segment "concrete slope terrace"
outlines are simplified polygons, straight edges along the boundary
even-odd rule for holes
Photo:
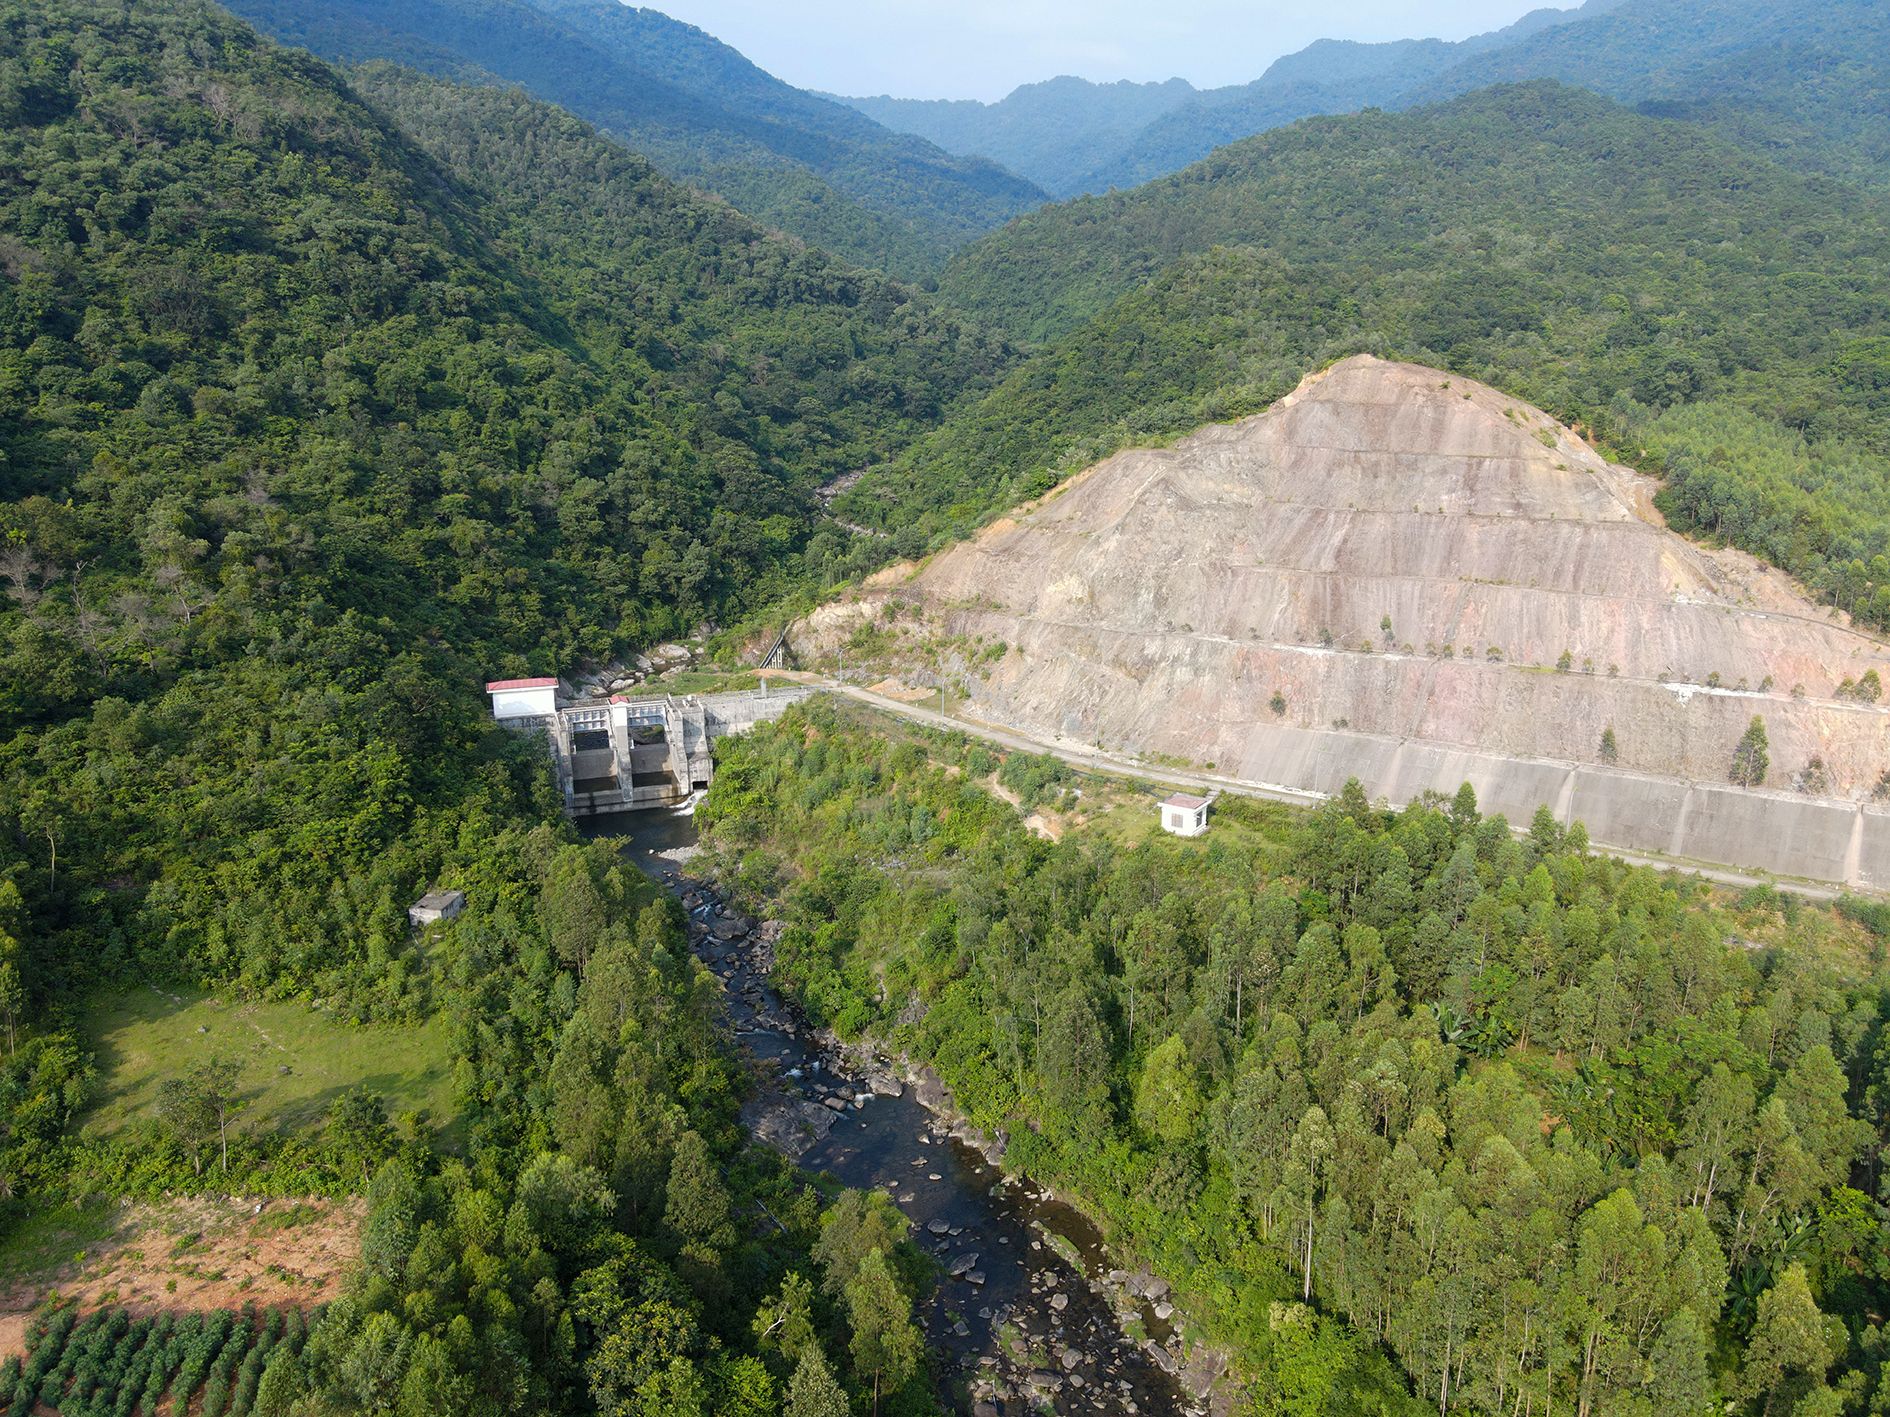
[[[835,639],[887,597],[917,598],[945,617],[947,631],[1004,640],[1016,648],[974,689],[977,716],[1034,735],[1183,758],[1245,782],[1332,793],[1351,775],[1395,804],[1471,781],[1485,810],[1525,823],[1540,803],[1586,824],[1595,842],[1686,861],[1890,889],[1890,812],[1870,800],[1890,757],[1890,710],[1833,699],[1838,683],[1873,668],[1890,679],[1890,653],[1742,552],[1705,550],[1666,530],[1650,502],[1656,483],[1608,462],[1541,411],[1482,385],[1422,367],[1357,356],[1313,376],[1264,415],[1199,432],[1168,449],[1124,451],[933,561],[918,575],[817,614],[804,633],[809,642]],[[1765,718],[1773,763],[1764,788],[1746,791],[1726,783],[1734,747],[1754,714]],[[1821,792],[1792,790],[1814,755],[1826,768]],[[1620,760],[1600,762],[1601,736],[1612,725]]]

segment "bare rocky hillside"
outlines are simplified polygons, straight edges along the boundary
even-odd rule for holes
[[[922,572],[816,616],[810,634],[832,642],[887,598],[916,597],[944,629],[1014,646],[973,689],[979,715],[1043,735],[1185,759],[1249,781],[1324,787],[1346,762],[1393,801],[1429,785],[1452,788],[1493,758],[1571,770],[1601,761],[1603,731],[1614,728],[1620,770],[1723,785],[1735,746],[1753,715],[1763,716],[1772,744],[1768,786],[1863,803],[1890,762],[1890,711],[1838,695],[1844,681],[1890,670],[1885,647],[1742,552],[1705,550],[1666,530],[1650,501],[1656,484],[1606,460],[1542,412],[1490,388],[1430,369],[1357,356],[1310,378],[1266,414],[1192,435],[1170,449],[1126,451],[1082,473],[1058,492],[933,560]],[[1602,804],[1575,798],[1583,784],[1535,773],[1510,810],[1532,795],[1591,819]],[[1667,823],[1650,820],[1625,836],[1665,850]],[[1403,746],[1468,749],[1475,761],[1428,752],[1400,761]]]

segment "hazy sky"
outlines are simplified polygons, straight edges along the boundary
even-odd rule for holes
[[[1582,0],[1338,0],[1322,5],[1216,0],[636,0],[709,31],[776,76],[805,88],[855,95],[996,100],[1020,84],[1068,73],[1098,81],[1184,78],[1201,88],[1256,79],[1273,59],[1321,37],[1374,41],[1413,37],[1459,39],[1508,24],[1541,3],[1573,8]]]

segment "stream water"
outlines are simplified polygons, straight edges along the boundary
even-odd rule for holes
[[[1021,1175],[1008,1178],[979,1151],[949,1135],[946,1122],[920,1106],[910,1085],[898,1096],[878,1096],[783,1005],[754,966],[760,953],[752,937],[723,941],[703,932],[722,917],[715,898],[690,879],[688,861],[696,834],[688,810],[658,809],[589,819],[587,834],[627,838],[627,856],[672,892],[698,901],[691,933],[696,953],[724,982],[730,1023],[760,1072],[784,1098],[824,1104],[833,1098],[831,1130],[796,1159],[809,1171],[827,1171],[851,1188],[884,1190],[914,1224],[914,1241],[938,1257],[942,1276],[935,1294],[917,1309],[931,1347],[957,1369],[946,1396],[961,1410],[985,1417],[1035,1411],[1176,1414],[1200,1409],[1168,1371],[1176,1361],[1166,1304],[1133,1295],[1122,1271],[1111,1271],[1099,1234],[1086,1218]]]

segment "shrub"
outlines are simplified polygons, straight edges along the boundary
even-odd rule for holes
[[[1611,725],[1605,728],[1600,740],[1598,755],[1602,762],[1611,764],[1618,761],[1619,753],[1614,727]]]
[[[1573,664],[1572,654],[1569,650],[1565,649],[1558,658],[1556,662],[1556,669],[1560,672],[1569,672]]]
[[[1269,701],[1269,707],[1276,716],[1284,715],[1288,706],[1287,700],[1281,691],[1276,688]]]

